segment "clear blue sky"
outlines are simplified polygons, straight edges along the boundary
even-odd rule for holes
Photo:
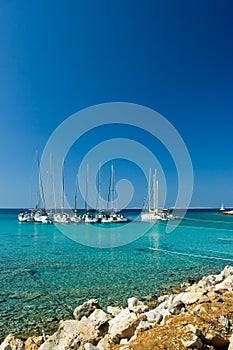
[[[228,206],[233,206],[233,33],[232,29],[233,15],[233,2],[229,0],[202,0],[107,1],[1,0],[0,5],[0,133],[0,207],[22,207],[32,205],[30,194],[32,183],[35,149],[42,153],[47,140],[56,127],[69,116],[81,109],[95,104],[114,101],[122,101],[135,103],[147,106],[159,112],[171,122],[182,136],[189,150],[194,168],[195,184],[192,202],[192,206],[219,206],[222,201]],[[139,186],[141,193],[132,205],[140,205],[140,196],[143,196],[143,189]],[[168,178],[172,187],[173,175],[168,173]],[[170,203],[168,197],[168,204],[173,205],[171,196]],[[86,153],[80,148],[80,154]]]

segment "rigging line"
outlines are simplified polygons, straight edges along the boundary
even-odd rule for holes
[[[214,257],[202,255],[198,255],[189,253],[185,253],[173,251],[166,250],[157,248],[149,247],[147,248],[158,252],[160,252],[174,254],[179,255],[191,257],[206,259],[216,260],[229,261],[233,262],[233,259],[224,258],[218,257]]]

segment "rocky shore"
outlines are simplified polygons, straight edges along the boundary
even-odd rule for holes
[[[77,307],[74,311],[72,320],[60,321],[58,330],[52,335],[43,334],[39,337],[30,337],[25,342],[12,334],[8,335],[0,346],[0,350],[85,350],[155,350],[163,349],[169,350],[196,349],[205,350],[224,349],[233,350],[233,267],[227,265],[220,274],[207,276],[194,283],[187,282],[173,290],[171,294],[161,296],[156,300],[146,304],[134,297],[128,299],[128,308],[114,307],[108,307],[106,312],[101,309],[97,300],[92,299]]]

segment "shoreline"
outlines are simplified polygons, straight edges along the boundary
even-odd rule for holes
[[[177,341],[180,345],[179,349],[190,348],[189,344],[197,342],[207,349],[215,349],[215,341],[222,342],[225,347],[230,346],[233,329],[233,267],[227,265],[220,274],[207,276],[200,279],[187,281],[178,286],[174,286],[170,292],[146,303],[133,297],[128,299],[128,304],[126,308],[109,306],[105,312],[101,309],[97,300],[92,299],[75,308],[72,319],[60,321],[56,331],[51,335],[46,334],[30,337],[25,341],[13,335],[8,335],[0,346],[0,350],[38,350],[61,349],[100,350],[118,350],[139,349],[149,350],[159,333],[166,329],[167,341],[179,334],[184,334]],[[204,306],[213,304],[212,316],[217,318],[216,324],[205,324],[199,320],[201,313],[205,314]],[[169,335],[169,325],[172,321],[173,326],[179,323],[179,329]],[[158,349],[162,349],[164,344],[160,342]],[[228,305],[228,313],[223,307]],[[180,324],[176,319],[183,320]],[[215,303],[219,307],[216,309]],[[169,350],[173,348],[165,347]],[[187,328],[186,326],[192,324]]]

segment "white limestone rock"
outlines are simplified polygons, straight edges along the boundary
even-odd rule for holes
[[[221,283],[215,285],[214,290],[215,291],[219,291],[219,292],[223,290],[225,290],[232,291],[233,289],[233,276],[231,275],[230,275],[224,279]]]
[[[4,340],[0,346],[0,350],[24,350],[24,345],[23,341],[17,338],[12,334],[9,334]]]
[[[160,323],[163,317],[162,313],[161,313],[157,311],[155,310],[157,309],[152,309],[154,310],[151,310],[145,313],[146,317],[147,317],[147,321],[151,323],[157,323],[158,325],[159,321]]]
[[[124,309],[120,307],[118,307],[108,306],[107,308],[107,312],[111,315],[115,317],[116,316]]]
[[[147,321],[141,320],[143,321],[140,321],[136,329],[135,335],[136,334],[141,331],[142,332],[147,330],[151,328],[153,328],[151,327],[155,324],[154,323]]]
[[[221,273],[221,274],[223,277],[224,278],[231,276],[233,276],[233,266],[228,266],[230,265],[226,266],[222,272]]]
[[[104,310],[99,309],[95,309],[88,318],[95,326],[99,328],[101,326],[107,323],[111,318],[112,317],[103,311]]]
[[[100,309],[100,307],[98,301],[95,299],[91,299],[86,302],[85,302],[77,307],[75,309],[73,313],[74,319],[77,320],[81,320],[83,316],[89,317],[88,316],[96,309]]]
[[[118,341],[122,338],[131,338],[133,335],[140,321],[140,320],[133,311],[131,313],[129,309],[124,309],[116,317],[109,321],[109,330],[108,332],[110,336],[115,342],[120,342]]]
[[[109,334],[107,334],[98,342],[97,347],[101,350],[109,350],[111,349],[111,345],[115,344],[114,343],[112,339],[111,339]]]
[[[51,336],[40,346],[39,350],[62,350],[71,348],[73,349],[77,349],[82,346],[86,343],[96,344],[100,339],[102,335],[99,331],[95,324],[90,320],[85,317],[83,317],[81,321],[73,320],[69,320],[60,322],[59,330]]]
[[[85,345],[84,343],[84,349],[87,350],[101,350],[99,348],[95,346],[90,343],[86,343]]]
[[[192,293],[194,292],[186,292],[185,294],[184,292],[181,298],[181,302],[183,302],[183,304],[188,305],[192,304],[196,302],[202,298],[203,296],[204,295],[200,292]]]
[[[133,297],[128,299],[128,309],[133,312],[137,313],[141,313],[146,311],[147,309],[148,311],[148,306],[143,303],[143,302],[138,300],[137,298]]]

